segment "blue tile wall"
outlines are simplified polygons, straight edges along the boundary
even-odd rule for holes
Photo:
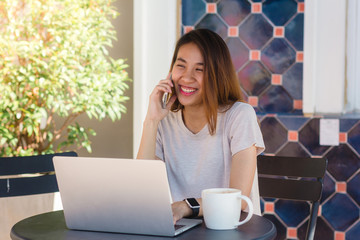
[[[266,0],[261,1],[241,0],[219,0],[215,1],[191,0],[182,0],[182,33],[199,28],[208,28],[218,33],[228,45],[239,77],[239,82],[246,100],[251,99],[250,104],[254,106],[259,113],[269,113],[302,114],[302,106],[303,33],[304,23],[304,2],[294,0]],[[277,99],[272,99],[275,95]]]
[[[328,160],[328,167],[324,181],[324,186],[315,234],[315,239],[360,239],[359,233],[360,229],[359,219],[360,215],[360,146],[349,142],[349,134],[357,130],[359,120],[355,119],[348,119],[344,116],[339,118],[340,121],[339,146],[320,146],[319,141],[319,126],[321,117],[287,116],[279,114],[268,114],[261,117],[261,129],[264,136],[265,144],[267,148],[264,153],[269,154],[283,156],[301,156],[326,157]],[[263,209],[266,216],[273,215],[280,220],[277,224],[283,224],[285,229],[297,229],[297,235],[294,239],[304,239],[305,235],[307,218],[301,222],[305,210],[310,208],[306,205],[295,207],[295,212],[288,207],[293,203],[283,204],[275,204],[275,208],[274,213],[265,211],[264,206]],[[279,234],[276,239],[293,239],[290,235]],[[263,200],[263,205],[270,201]],[[290,133],[296,137],[291,137]]]
[[[325,175],[324,187],[315,235],[315,239],[360,239],[360,119],[345,116],[339,117],[340,123],[339,146],[321,146],[319,142],[319,125],[320,119],[327,116],[307,117],[302,115],[303,56],[304,42],[304,12],[306,1],[302,0],[182,0],[182,34],[196,28],[208,28],[218,33],[225,41],[229,48],[245,100],[255,108],[259,118],[266,147],[265,154],[285,156],[322,157],[328,157],[328,169]],[[309,209],[309,204],[275,199],[261,199],[262,214],[276,224],[278,234],[276,239],[304,239],[306,231]],[[266,208],[270,204],[271,208]]]
[[[274,25],[278,26],[282,26],[286,24],[297,12],[297,1],[293,0],[268,0],[263,2],[263,12],[270,20]]]

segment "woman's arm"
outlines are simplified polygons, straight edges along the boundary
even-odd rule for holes
[[[159,122],[155,120],[145,120],[143,124],[143,130],[140,144],[137,156],[137,159],[156,159],[155,151],[156,147],[156,141],[157,129]]]
[[[242,191],[242,195],[245,195],[249,197],[252,188],[254,176],[255,174],[257,162],[257,155],[255,146],[254,145],[235,154],[232,158],[232,162],[230,176],[230,188],[240,189]],[[242,201],[242,210],[246,209],[247,205],[245,201]]]
[[[157,159],[155,154],[156,146],[156,138],[158,125],[161,120],[168,114],[170,107],[174,102],[176,98],[175,94],[172,96],[168,104],[166,109],[162,109],[161,99],[164,92],[171,92],[171,88],[173,84],[169,78],[169,74],[166,80],[161,80],[157,86],[153,90],[149,98],[149,104],[147,114],[143,124],[143,130],[139,148],[137,156],[137,159]]]

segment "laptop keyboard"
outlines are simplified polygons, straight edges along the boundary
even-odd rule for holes
[[[175,230],[177,230],[185,226],[186,225],[180,225],[176,224],[175,226]]]

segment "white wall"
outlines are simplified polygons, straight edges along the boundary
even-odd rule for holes
[[[303,90],[303,113],[308,114],[318,113],[325,114],[338,114],[342,113],[344,108],[345,88],[345,61],[346,39],[346,0],[317,0],[315,1],[305,1],[304,44],[304,67]]]
[[[155,0],[151,1],[145,0],[134,0],[134,83],[134,105],[133,151],[134,156],[136,156],[139,146],[142,130],[142,124],[146,114],[147,110],[149,96],[154,87],[160,80],[165,78],[169,70],[173,51],[176,43],[177,29],[177,0]]]

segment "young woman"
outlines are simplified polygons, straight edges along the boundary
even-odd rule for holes
[[[175,222],[184,217],[191,217],[202,216],[201,199],[201,191],[208,188],[223,187],[229,187],[242,190],[243,194],[249,196],[254,205],[254,213],[260,215],[260,205],[257,180],[256,163],[257,155],[264,151],[264,144],[254,109],[242,101],[240,88],[228,48],[222,38],[214,32],[204,29],[196,29],[182,36],[177,43],[174,53],[169,74],[167,78],[159,82],[150,95],[148,110],[143,126],[143,132],[137,159],[160,159],[166,163],[170,187],[173,200],[172,209]],[[172,86],[175,92],[164,110],[161,101],[164,92],[171,92]],[[242,209],[246,210],[246,205],[243,200]],[[200,209],[193,207],[200,204]]]

